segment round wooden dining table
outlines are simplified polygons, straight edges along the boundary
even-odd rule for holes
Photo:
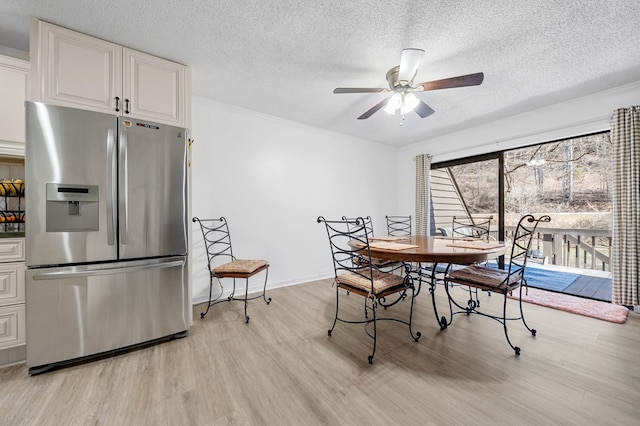
[[[506,249],[504,243],[496,242],[487,242],[469,239],[432,236],[412,236],[401,239],[371,238],[370,243],[371,256],[375,258],[407,262],[465,264],[480,262],[495,258],[505,254]]]
[[[409,273],[414,274],[418,280],[417,290],[414,297],[419,295],[423,280],[428,283],[436,320],[443,330],[451,322],[452,312],[452,303],[461,308],[463,307],[453,300],[445,285],[447,297],[449,301],[450,318],[440,317],[436,301],[435,292],[438,281],[437,275],[441,273],[447,274],[451,264],[467,265],[496,258],[505,254],[506,248],[503,242],[489,242],[476,239],[432,236],[412,236],[400,239],[391,237],[370,238],[370,254],[372,258],[387,260],[399,261],[415,265]],[[469,306],[472,312],[479,304],[476,291],[474,300],[471,288],[469,288]],[[441,268],[444,264],[448,265]]]

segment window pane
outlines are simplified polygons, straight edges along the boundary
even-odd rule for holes
[[[505,152],[505,225],[508,231],[510,226],[515,226],[522,214],[531,213],[535,215],[546,214],[551,216],[551,223],[545,226],[554,229],[546,234],[547,245],[539,241],[534,241],[535,249],[541,252],[549,263],[567,267],[610,270],[609,254],[612,204],[610,188],[611,176],[611,145],[608,132],[606,132]]]
[[[497,159],[492,159],[456,165],[433,170],[431,175],[433,215],[436,228],[440,228],[441,232],[447,235],[451,235],[453,217],[465,217],[476,218],[492,216],[491,227],[493,237],[497,240],[498,208],[498,199],[499,195],[498,184],[498,169],[499,163]]]
[[[527,213],[541,213],[552,214],[553,223],[555,228],[597,226],[609,228],[611,208],[610,179],[610,164],[611,146],[608,133],[603,133],[505,152],[505,212],[518,217]]]

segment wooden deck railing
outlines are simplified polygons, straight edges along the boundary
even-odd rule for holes
[[[610,257],[612,238],[611,230],[577,229],[547,228],[537,228],[537,233],[532,242],[531,260],[548,264],[578,268],[606,271],[611,271]],[[509,244],[516,226],[505,226],[507,243]],[[497,240],[497,231],[492,231],[492,236]]]

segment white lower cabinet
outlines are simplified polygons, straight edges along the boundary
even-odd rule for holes
[[[25,305],[24,304],[4,307],[0,307],[0,349],[10,348],[21,345],[24,345],[26,341],[25,334]]]
[[[25,285],[24,238],[0,238],[0,365],[9,364],[26,360],[26,358]]]

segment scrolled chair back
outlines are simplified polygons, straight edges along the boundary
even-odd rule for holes
[[[532,242],[537,228],[540,223],[547,223],[551,221],[550,215],[543,215],[536,219],[532,214],[526,214],[519,221],[516,230],[514,234],[508,272],[510,276],[517,275],[524,281],[524,273]]]
[[[454,216],[452,219],[452,237],[465,237],[483,239],[488,241],[490,236],[490,226],[493,216],[474,218],[463,216],[465,217]]]
[[[412,227],[411,216],[409,215],[407,216],[386,216],[387,222],[387,232],[389,236],[394,236],[405,237],[411,236],[412,232]]]
[[[370,257],[369,236],[366,219],[362,217],[348,219],[343,217],[343,220],[328,220],[321,216],[319,216],[316,222],[325,224],[329,243],[332,253],[336,277],[342,273],[355,273],[359,275],[363,275],[361,269],[368,269],[370,274],[371,268]]]
[[[192,222],[198,222],[201,229],[208,261],[208,267],[210,271],[214,265],[214,259],[218,258],[227,259],[223,261],[230,261],[235,259],[233,253],[229,229],[227,221],[225,217],[209,219],[201,219],[197,217],[193,217]],[[220,260],[215,261],[220,263]]]

